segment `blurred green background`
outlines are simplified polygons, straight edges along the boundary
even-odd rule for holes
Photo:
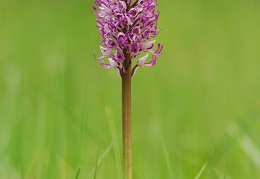
[[[133,79],[133,179],[157,179],[216,178],[237,179],[260,178],[260,28],[260,0],[232,0],[168,1],[158,0],[160,13],[159,27],[163,28],[156,40],[164,45],[163,55],[160,56],[156,67],[139,69]],[[121,81],[115,70],[106,70],[100,67],[98,62],[93,59],[93,52],[99,53],[99,43],[101,38],[96,27],[95,17],[91,14],[93,1],[44,0],[0,0],[0,178],[17,179],[68,179],[75,178],[79,167],[81,167],[79,178],[95,178],[113,179],[120,178],[121,172]]]

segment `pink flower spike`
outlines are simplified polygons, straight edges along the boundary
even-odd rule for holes
[[[103,58],[107,58],[110,62],[107,64],[101,61],[101,65],[106,69],[115,68],[121,72],[120,74],[123,74],[125,69],[123,66],[125,60],[129,60],[132,64],[135,57],[139,56],[144,52],[150,53],[152,56],[152,60],[147,63],[146,61],[148,54],[138,60],[132,70],[134,73],[138,67],[145,66],[153,66],[156,64],[156,60],[162,51],[162,47],[159,43],[156,51],[152,50],[155,45],[155,40],[151,39],[156,37],[160,31],[157,27],[160,12],[156,10],[157,4],[157,0],[136,0],[133,2],[130,0],[95,0],[94,13],[96,17],[97,27],[102,38],[100,44],[100,48],[101,54],[97,59],[95,56],[95,59],[99,60]],[[111,63],[111,58],[113,60]],[[125,59],[130,58],[132,59]]]

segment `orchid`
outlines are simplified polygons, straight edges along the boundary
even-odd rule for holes
[[[136,0],[135,2],[131,2],[131,0],[95,0],[96,6],[93,7],[96,17],[97,27],[102,38],[100,45],[101,55],[98,57],[94,57],[98,60],[105,58],[108,59],[108,63],[104,62],[103,60],[100,62],[101,66],[107,69],[115,68],[120,76],[126,71],[127,66],[123,64],[127,57],[130,64],[135,58],[146,53],[146,54],[138,59],[135,66],[133,68],[131,74],[133,76],[138,68],[145,66],[154,66],[158,57],[162,52],[163,45],[158,44],[157,50],[153,51],[152,49],[155,44],[155,40],[149,41],[153,38],[156,37],[161,29],[157,29],[157,22],[160,14],[159,10],[156,14],[155,9],[157,5],[157,0]],[[149,54],[152,56],[150,61],[146,63]]]
[[[132,143],[131,112],[131,81],[132,77],[140,67],[146,66],[148,67],[156,65],[157,58],[162,52],[163,47],[159,42],[157,49],[153,50],[156,41],[151,39],[157,36],[161,29],[157,29],[157,24],[160,12],[155,13],[155,9],[157,6],[157,0],[135,0],[135,2],[131,2],[131,0],[95,0],[96,6],[93,7],[96,17],[97,27],[102,38],[100,45],[101,56],[94,58],[101,61],[100,65],[106,69],[110,69],[112,68],[116,69],[122,80],[122,124],[123,170],[123,179],[132,179]],[[133,62],[136,57],[139,57],[134,66],[132,67]],[[103,58],[106,58],[108,62],[104,62]],[[147,61],[150,54],[151,60]]]

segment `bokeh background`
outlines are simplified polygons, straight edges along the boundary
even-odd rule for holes
[[[156,67],[139,69],[133,79],[133,178],[138,179],[184,179],[188,178],[237,179],[260,178],[260,10],[260,0],[230,0],[168,1],[158,0],[160,13],[159,27],[163,28],[156,40],[164,45],[163,55],[160,56]],[[91,12],[94,2],[89,0],[64,1],[38,0],[0,0],[0,178],[19,179],[68,179],[75,178],[79,168],[81,168],[79,178],[94,178],[115,179],[121,177],[121,81],[115,70],[106,70],[100,67],[98,62],[93,59],[93,52],[99,53],[99,43],[101,38],[96,27],[95,18]]]

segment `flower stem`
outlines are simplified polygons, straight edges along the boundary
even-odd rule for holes
[[[132,179],[132,144],[131,123],[131,74],[131,65],[130,56],[131,55],[127,54],[125,55],[126,59],[124,61],[124,66],[125,72],[121,74],[122,80],[122,130],[123,150],[123,179]]]

